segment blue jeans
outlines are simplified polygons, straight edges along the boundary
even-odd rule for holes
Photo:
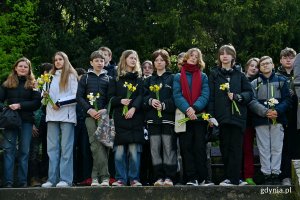
[[[129,144],[127,145],[119,145],[114,147],[115,157],[115,165],[116,173],[115,177],[116,179],[121,181],[126,185],[128,181],[139,180],[140,166],[140,157],[142,150],[142,146],[139,144]]]
[[[47,151],[49,158],[49,162],[48,179],[52,184],[56,184],[60,181],[64,181],[71,186],[73,179],[73,156],[74,134],[74,123],[62,122],[48,122],[47,133]]]
[[[9,184],[7,183],[13,184],[13,180],[14,166],[17,149],[16,150],[17,140],[19,141],[18,146],[18,160],[19,164],[18,171],[18,183],[21,185],[27,184],[28,163],[29,155],[30,145],[32,134],[32,123],[24,122],[22,124],[22,128],[21,130],[17,129],[10,129],[4,130],[5,138],[6,138],[3,143],[4,153],[4,184]]]

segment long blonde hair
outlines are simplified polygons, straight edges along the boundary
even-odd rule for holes
[[[55,63],[55,56],[59,55],[60,56],[63,58],[64,62],[62,69],[62,71],[59,85],[60,91],[66,90],[70,74],[74,74],[77,79],[78,79],[78,76],[76,71],[71,64],[69,60],[67,55],[64,52],[60,51],[58,52],[56,52],[53,59],[54,67],[50,72],[53,76],[54,75],[57,69],[56,70]]]
[[[32,71],[32,66],[30,60],[25,57],[22,57],[17,60],[13,66],[12,70],[5,82],[3,84],[4,87],[9,88],[15,88],[19,85],[19,81],[18,76],[16,70],[15,70],[19,63],[21,62],[25,62],[29,67],[29,71],[27,75],[24,77],[26,77],[26,81],[24,86],[26,89],[30,89],[34,88],[35,79],[34,75]]]
[[[119,76],[120,77],[125,75],[127,71],[126,70],[127,65],[126,62],[127,57],[132,54],[135,54],[137,58],[137,61],[135,66],[133,70],[133,72],[137,72],[138,73],[138,77],[141,77],[142,75],[142,73],[139,58],[137,52],[133,50],[126,50],[124,51],[123,51],[118,64],[117,73],[117,78],[115,79],[119,80]]]

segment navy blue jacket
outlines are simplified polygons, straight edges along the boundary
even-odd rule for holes
[[[285,114],[287,110],[290,105],[290,95],[288,87],[287,80],[285,77],[276,75],[273,71],[271,75],[268,79],[263,74],[259,74],[259,77],[253,81],[251,83],[254,89],[254,94],[260,104],[265,106],[265,107],[269,108],[269,106],[265,103],[268,99],[273,98],[277,99],[279,102],[275,107],[276,112],[277,110],[278,116],[276,120],[276,121],[284,125],[287,124],[286,114]],[[262,117],[258,115],[256,115],[253,119],[253,125],[255,126],[264,125],[268,125],[273,122],[270,120],[266,117]],[[251,108],[254,113],[256,113],[258,108],[254,107],[255,108]],[[273,89],[273,97],[272,94],[272,87]]]

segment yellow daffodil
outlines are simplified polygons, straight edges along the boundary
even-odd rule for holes
[[[48,93],[51,81],[52,75],[47,73],[42,75],[37,79],[37,88],[43,91]],[[47,106],[48,102],[53,106],[54,106],[54,102],[53,101],[49,95],[49,93],[47,96],[42,99],[42,104]]]
[[[131,96],[132,94],[132,93],[136,91],[138,84],[135,86],[134,87],[132,83],[125,82],[123,86],[127,88],[127,94],[126,96],[128,100]],[[124,105],[122,115],[126,115],[126,114],[128,111],[128,106],[126,105]]]
[[[159,85],[155,84],[154,85],[150,85],[149,87],[150,91],[155,93],[156,95],[156,99],[159,100],[160,100],[159,93],[160,89],[162,88],[162,84]],[[162,115],[161,112],[162,111],[158,110],[158,117],[160,117],[161,119]]]
[[[229,93],[230,91],[230,86],[228,82],[226,83],[224,83],[220,85],[220,90],[225,91]],[[234,114],[234,109],[240,116],[241,114],[237,105],[235,101],[236,100],[232,100],[232,114]]]
[[[198,119],[199,118],[201,117],[204,121],[207,121],[211,118],[213,117],[208,113],[201,113],[196,115]],[[178,120],[179,126],[180,126],[190,120],[192,120],[188,117]]]
[[[94,97],[94,94],[93,93],[89,93],[87,96],[87,100],[88,99],[90,104],[93,106],[94,106],[95,110],[99,111],[98,110],[98,108],[97,103],[95,103],[98,98],[100,97],[100,93],[97,93]]]

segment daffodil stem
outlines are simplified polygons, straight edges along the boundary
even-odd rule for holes
[[[162,118],[162,114],[160,110],[158,110],[158,117],[161,118]],[[158,101],[160,97],[159,96],[159,91],[155,92],[156,93],[156,97]]]
[[[233,99],[232,104],[232,114],[234,114],[234,110],[233,110],[234,108],[236,112],[240,115],[241,115],[241,114],[237,105],[235,101]]]

